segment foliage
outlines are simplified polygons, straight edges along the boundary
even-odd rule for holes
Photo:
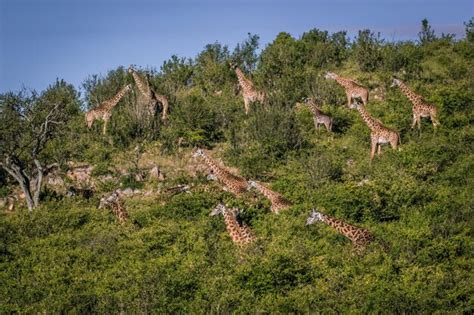
[[[423,32],[424,42],[387,42],[367,29],[351,42],[345,32],[334,33],[313,29],[296,38],[287,33],[281,33],[258,54],[258,36],[250,35],[232,51],[219,43],[209,44],[193,60],[172,56],[158,72],[148,71],[151,85],[159,92],[167,94],[171,101],[169,122],[156,128],[153,139],[145,144],[144,160],[157,162],[169,176],[161,183],[137,183],[132,176],[120,178],[122,187],[162,189],[160,194],[124,199],[130,220],[123,226],[117,224],[111,211],[97,209],[99,194],[90,200],[62,198],[47,200],[30,215],[20,209],[14,214],[0,214],[0,313],[382,313],[473,313],[473,206],[474,92],[472,39],[437,38],[427,22]],[[63,164],[68,160],[85,161],[95,166],[94,175],[104,174],[110,169],[129,168],[133,148],[147,139],[127,112],[134,101],[133,92],[118,105],[112,117],[110,135],[103,137],[98,126],[87,132],[80,106],[84,108],[113,96],[123,84],[134,82],[121,67],[103,77],[93,75],[84,82],[84,105],[77,93],[63,85],[72,110],[66,127],[44,147],[43,158]],[[193,147],[206,147],[228,167],[236,167],[243,177],[262,180],[295,204],[280,215],[271,214],[267,199],[249,192],[236,199],[216,182],[208,182],[200,167],[189,158]],[[346,109],[344,90],[321,75],[327,70],[355,79],[371,89],[367,109],[372,115],[401,134],[402,142],[398,152],[383,145],[382,154],[369,164],[370,132],[356,111]],[[377,239],[361,257],[353,254],[349,240],[324,224],[303,225],[312,207],[371,231]],[[242,208],[241,219],[249,225],[258,237],[256,244],[242,250],[233,246],[221,217],[208,217],[211,210],[219,201]],[[411,129],[411,104],[398,88],[389,88],[394,74],[438,108],[441,126],[435,131],[428,119],[423,119],[421,131]],[[253,103],[249,115],[244,115],[242,97],[235,94],[236,79],[227,62],[234,58],[259,87],[269,94],[268,104]],[[334,118],[334,133],[316,132],[310,111],[293,109],[296,102],[307,96],[315,96],[323,110]],[[4,111],[3,140],[12,141],[20,136],[14,126],[21,121],[17,111]],[[180,184],[190,185],[190,193],[172,194],[165,189]],[[1,194],[11,193],[11,182],[0,173]],[[96,187],[104,193],[116,188],[120,180]],[[15,97],[26,102],[34,96],[14,93],[1,97]],[[383,99],[376,99],[375,89],[383,90]]]
[[[423,45],[430,43],[436,40],[435,32],[434,31],[426,18],[421,21],[422,25],[422,28],[418,35],[420,43]]]

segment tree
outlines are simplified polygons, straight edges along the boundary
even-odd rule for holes
[[[42,182],[45,169],[44,165],[48,162],[43,160],[43,153],[49,141],[62,133],[63,126],[75,115],[79,113],[78,95],[73,86],[59,80],[40,95],[35,92],[22,91],[18,93],[11,92],[0,95],[0,165],[17,181],[25,196],[28,208],[31,211],[38,206]]]
[[[233,52],[232,57],[235,62],[240,65],[243,71],[249,73],[253,72],[256,68],[258,59],[257,50],[259,46],[259,36],[254,34],[248,33],[248,38],[244,42],[237,44]]]
[[[418,34],[420,43],[423,45],[432,42],[437,39],[436,38],[435,33],[431,26],[426,18],[422,20],[422,28],[420,32]]]
[[[354,54],[357,61],[362,71],[373,71],[377,69],[382,63],[382,53],[381,48],[383,44],[383,41],[380,37],[380,33],[375,34],[368,29],[359,31],[354,48],[355,50]]]
[[[469,21],[464,23],[465,27],[466,35],[466,39],[470,42],[474,42],[474,17],[469,20]]]

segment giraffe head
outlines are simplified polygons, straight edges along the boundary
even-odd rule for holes
[[[232,61],[230,61],[229,64],[230,68],[234,70],[238,67],[236,62]]]
[[[127,84],[125,87],[125,91],[127,91],[127,92],[131,90],[132,89],[132,85],[131,84]]]
[[[316,211],[314,208],[310,214],[310,215],[307,219],[306,225],[310,225],[313,224],[318,221],[323,221],[323,214],[320,212]]]
[[[211,173],[209,173],[206,177],[207,180],[212,181],[217,181],[217,176],[215,174]]]
[[[401,82],[399,79],[393,78],[393,79],[392,83],[390,87],[392,87],[399,86]]]
[[[210,216],[215,216],[221,214],[223,214],[227,209],[227,208],[224,204],[220,203],[211,211]]]
[[[128,73],[132,73],[136,71],[134,67],[132,66],[134,65],[130,65],[128,68]]]
[[[336,79],[337,75],[335,73],[331,72],[326,72],[324,76],[325,79]]]
[[[250,190],[254,188],[257,188],[258,185],[256,181],[250,180],[248,181],[247,190]]]
[[[192,157],[195,158],[202,156],[206,155],[205,154],[203,149],[197,148],[199,149],[197,149],[193,152]]]
[[[360,106],[363,105],[356,100],[353,100],[353,101],[349,106],[350,109],[356,109]]]
[[[112,206],[114,203],[118,202],[119,198],[119,196],[117,192],[115,190],[110,196],[101,198],[100,200],[99,209],[104,209],[104,208]]]

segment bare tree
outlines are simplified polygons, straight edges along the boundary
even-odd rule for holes
[[[79,107],[76,93],[72,87],[63,81],[58,81],[41,95],[34,92],[28,93],[24,91],[16,94],[10,92],[0,95],[0,166],[6,170],[18,183],[24,194],[28,208],[31,211],[39,205],[40,194],[45,170],[42,160],[42,154],[49,140],[60,135],[63,127],[74,114],[78,112]]]

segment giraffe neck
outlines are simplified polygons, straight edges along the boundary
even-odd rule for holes
[[[252,83],[249,79],[246,78],[244,74],[240,68],[236,68],[235,71],[238,78],[239,83],[241,87],[244,91],[247,91],[253,88],[253,84]]]
[[[336,76],[335,79],[338,84],[345,88],[348,88],[352,86],[353,84],[353,82],[351,80],[343,78],[344,77]]]
[[[357,105],[357,110],[358,110],[362,118],[369,128],[369,129],[373,130],[379,125],[377,121],[370,115],[363,105],[359,105],[358,107]]]
[[[206,154],[203,154],[203,158],[205,162],[212,170],[218,178],[218,179],[222,180],[225,177],[229,177],[227,176],[231,175],[228,171],[222,168],[210,157]]]
[[[148,84],[143,81],[140,77],[136,71],[132,71],[132,75],[137,86],[140,92],[145,96],[149,97],[150,95],[150,90]]]
[[[118,103],[129,90],[129,86],[125,86],[111,99],[103,103],[105,104],[104,109],[109,110],[116,106]]]
[[[320,110],[314,102],[315,101],[311,101],[307,103],[307,105],[314,116],[320,116],[321,112]]]
[[[206,164],[210,167],[212,171],[216,173],[216,176],[219,176],[221,171],[222,171],[220,167],[219,167],[215,161],[206,154],[203,154],[202,156]]]
[[[271,190],[260,183],[256,182],[256,188],[267,198],[272,201],[273,200],[276,198],[280,197],[281,196],[277,193]]]
[[[348,238],[352,241],[353,240],[354,230],[358,230],[360,229],[343,221],[330,216],[325,214],[323,214],[323,221],[328,225],[335,229],[340,233],[347,237]]]
[[[228,232],[234,242],[239,242],[240,240],[239,229],[240,231],[240,225],[237,219],[236,213],[235,213],[230,209],[226,209],[223,213],[225,225]]]
[[[401,81],[400,80],[398,85],[402,93],[413,103],[421,98],[421,96],[420,96],[414,92],[405,84]]]

